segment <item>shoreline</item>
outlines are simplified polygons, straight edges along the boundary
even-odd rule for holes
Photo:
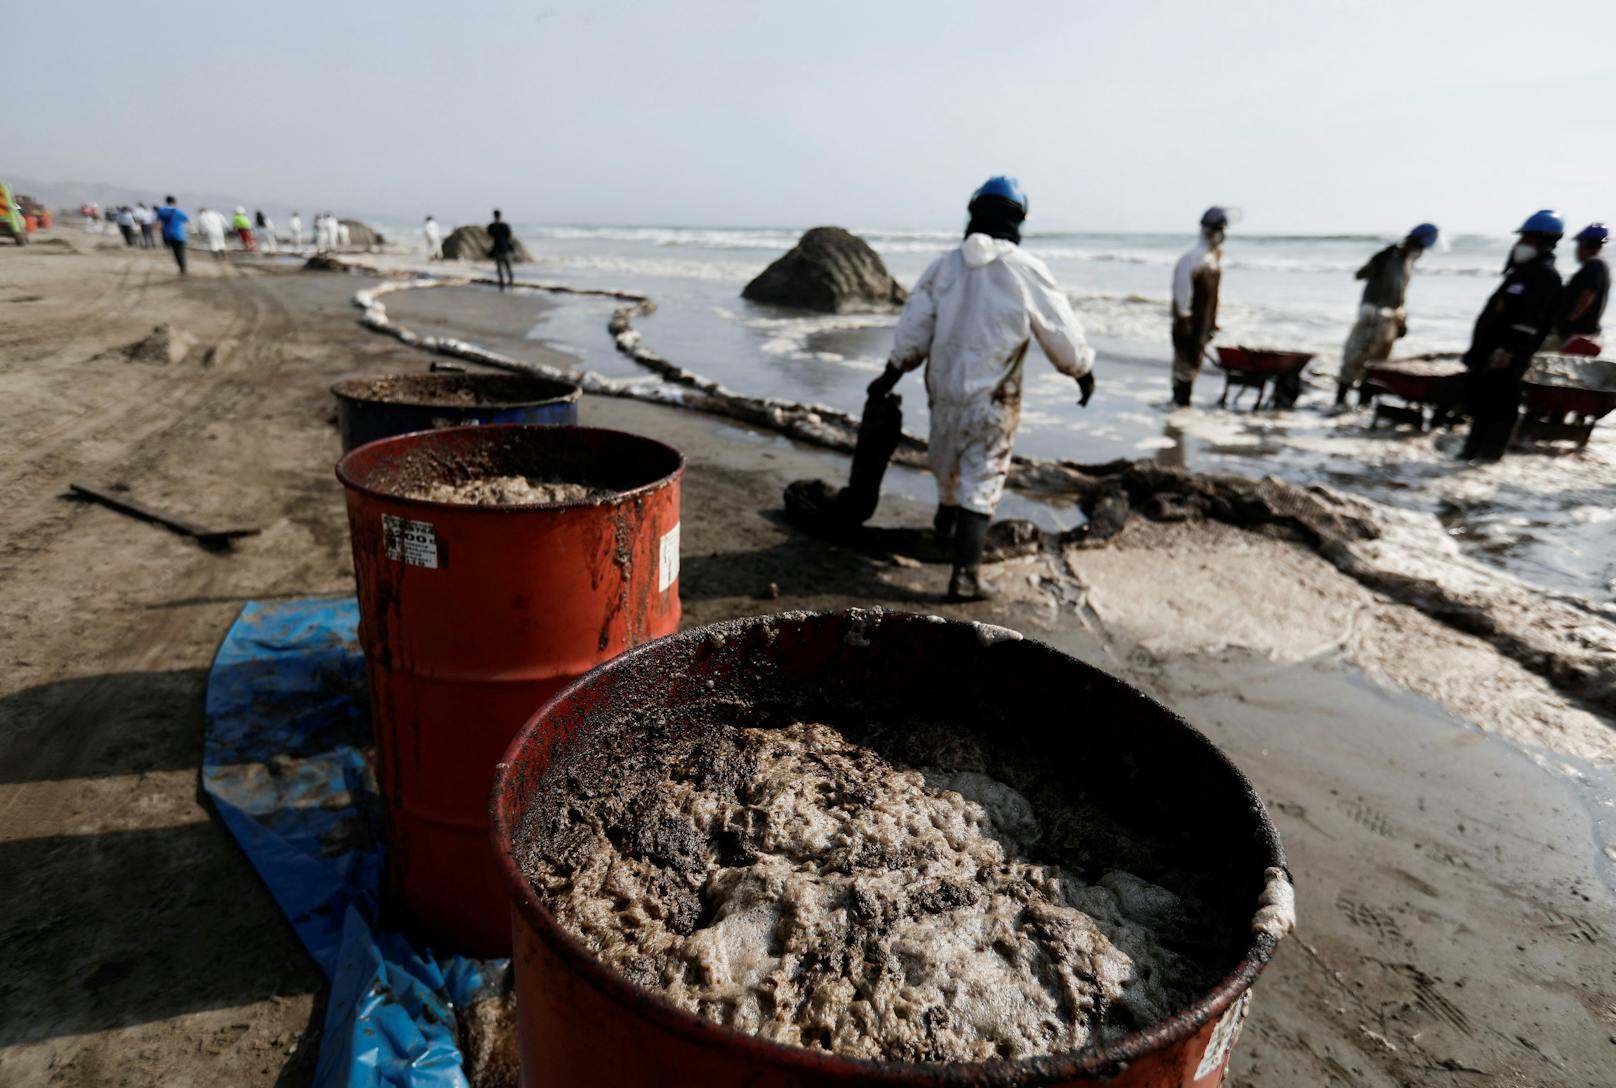
[[[0,319],[0,371],[11,391],[18,453],[0,472],[17,500],[1,569],[13,590],[4,604],[0,811],[6,812],[4,914],[13,920],[0,986],[30,998],[0,1034],[0,1079],[12,1084],[305,1083],[321,1036],[323,984],[225,832],[195,798],[200,691],[218,639],[245,600],[353,592],[343,497],[330,471],[338,446],[327,387],[339,376],[422,370],[430,357],[360,326],[350,302],[371,277],[305,274],[232,259],[179,281],[159,254],[56,253],[0,250],[2,276],[41,298]],[[877,606],[946,614],[1012,627],[1118,674],[1182,712],[1253,777],[1280,826],[1297,883],[1299,927],[1260,981],[1230,1080],[1254,1088],[1348,1081],[1373,1088],[1470,1085],[1476,1077],[1561,1088],[1599,1083],[1609,1065],[1610,942],[1616,938],[1609,830],[1597,821],[1609,776],[1596,766],[1579,781],[1484,728],[1499,713],[1567,731],[1612,729],[1485,642],[1366,589],[1307,546],[1211,521],[1167,525],[1136,517],[1105,547],[1042,551],[996,565],[1006,597],[986,607],[942,604],[946,568],[834,546],[794,531],[778,517],[786,482],[846,474],[846,457],[763,426],[614,396],[585,395],[582,422],[646,433],[685,452],[681,589],[686,626],[785,610]],[[256,523],[264,530],[224,556],[57,494],[73,478],[126,484],[132,495],[201,521]],[[193,353],[165,365],[126,359],[120,351],[166,321],[196,337]],[[931,504],[887,493],[879,524],[924,525]],[[533,308],[516,299],[490,301],[485,317],[523,337]],[[1406,689],[1440,680],[1448,689],[1426,699]]]
[[[1201,514],[1235,525],[1296,534],[1346,575],[1463,633],[1484,637],[1506,656],[1539,675],[1570,700],[1598,715],[1616,715],[1616,607],[1544,592],[1462,557],[1434,518],[1425,519],[1355,496],[1319,487],[1302,489],[1268,477],[1255,485],[1229,474],[1189,473],[1144,462],[1091,465],[1016,455],[1007,487],[1034,495],[1062,497],[1090,510],[1101,498],[1123,492],[1133,508],[1214,489]],[[678,388],[674,390],[601,376],[580,367],[559,368],[488,351],[458,338],[422,337],[390,320],[381,298],[396,291],[493,282],[486,277],[445,277],[405,268],[409,281],[361,289],[353,298],[364,326],[424,350],[494,367],[577,381],[587,392],[670,404],[771,429],[791,439],[847,453],[855,446],[859,419],[829,407],[741,395],[656,353],[633,327],[634,317],[654,311],[655,301],[636,292],[587,290],[552,284],[520,283],[521,290],[609,298],[627,303],[613,312],[606,329],[620,353]],[[1602,766],[1616,766],[1616,742],[1590,729],[1575,743],[1577,757]],[[905,433],[892,463],[924,469],[926,441]],[[387,269],[344,262],[373,274],[389,274]]]

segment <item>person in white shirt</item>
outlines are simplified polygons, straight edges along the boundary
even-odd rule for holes
[[[442,238],[440,226],[431,215],[427,215],[422,230],[429,261],[442,259]]]
[[[140,233],[140,247],[146,249],[153,248],[155,244],[153,230],[156,218],[153,210],[143,203],[138,203],[132,214]]]
[[[1173,274],[1171,340],[1173,348],[1172,389],[1174,404],[1188,407],[1193,383],[1199,372],[1203,357],[1215,331],[1221,276],[1221,248],[1230,219],[1225,209],[1214,206],[1202,214],[1200,239],[1177,263]]]
[[[301,247],[303,243],[302,230],[303,225],[301,215],[296,211],[292,211],[288,221],[288,225],[291,243],[294,248]]]
[[[930,415],[929,461],[940,495],[934,525],[940,538],[954,540],[954,564],[948,590],[950,601],[986,600],[996,591],[979,576],[988,530],[1010,469],[1014,436],[1019,422],[1024,358],[1033,339],[1056,368],[1077,381],[1085,407],[1093,393],[1093,353],[1069,301],[1042,261],[1019,248],[1020,229],[1029,208],[1026,196],[1015,178],[992,177],[970,197],[964,243],[932,263],[918,280],[901,314],[886,369],[868,388],[872,397],[889,394],[903,375],[925,363]]]

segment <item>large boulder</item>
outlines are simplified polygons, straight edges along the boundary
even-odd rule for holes
[[[829,313],[881,309],[903,304],[908,292],[892,278],[878,254],[863,239],[840,227],[817,227],[807,231],[792,250],[774,262],[744,288],[742,296],[748,300]]]
[[[377,249],[382,247],[385,243],[385,237],[365,223],[352,219],[339,219],[339,223],[349,229],[349,245],[367,250]]]
[[[478,225],[457,226],[443,241],[442,248],[444,259],[485,260],[491,257],[492,243],[485,226]],[[513,236],[513,263],[531,262],[531,256],[519,239]]]

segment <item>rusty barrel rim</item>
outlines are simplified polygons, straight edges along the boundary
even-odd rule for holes
[[[374,500],[428,509],[445,510],[498,517],[534,511],[613,506],[654,493],[682,479],[687,461],[680,451],[659,441],[626,431],[561,424],[514,423],[456,426],[396,435],[359,446],[340,457],[335,466],[335,474],[345,488]],[[462,452],[507,441],[506,436],[550,434],[558,445],[613,445],[663,459],[669,467],[654,478],[607,494],[597,499],[568,502],[487,505],[447,502],[411,497],[375,486],[361,478],[360,465],[397,458],[399,451],[417,451],[434,446],[444,453]]]
[[[552,709],[564,705],[603,674],[633,665],[637,659],[657,654],[670,644],[694,644],[761,626],[879,616],[882,622],[981,629],[982,625],[907,612],[853,609],[754,616],[693,628],[652,641],[601,664],[553,696],[516,735],[496,770],[490,802],[493,843],[500,874],[517,910],[536,936],[585,983],[688,1042],[723,1051],[733,1051],[776,1067],[857,1078],[856,1082],[908,1086],[927,1084],[976,1088],[1016,1088],[1077,1079],[1112,1077],[1133,1061],[1189,1039],[1228,1010],[1251,986],[1272,958],[1280,938],[1269,932],[1253,932],[1240,961],[1211,990],[1166,1018],[1096,1048],[1017,1060],[923,1063],[870,1061],[775,1042],[706,1019],[676,1006],[660,993],[632,983],[608,966],[553,917],[525,877],[515,856],[514,841],[527,803],[510,780],[519,757]],[[1245,794],[1268,865],[1291,877],[1276,826],[1254,785],[1221,749],[1180,715],[1135,687],[1036,639],[1018,638],[1030,651],[1058,656],[1151,704],[1226,771]]]
[[[472,411],[479,408],[503,410],[534,409],[579,402],[583,393],[581,386],[571,381],[543,376],[509,373],[429,373],[425,374],[394,374],[350,377],[338,380],[330,386],[330,393],[340,400],[359,404]],[[384,381],[402,381],[427,387],[438,386],[443,388],[493,386],[526,387],[534,395],[475,404],[448,403],[406,396],[389,396],[364,388]]]

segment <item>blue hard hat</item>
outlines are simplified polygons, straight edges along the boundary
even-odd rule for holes
[[[1000,197],[1020,207],[1024,215],[1029,211],[1029,202],[1018,180],[1014,177],[1002,176],[995,176],[990,178],[973,193],[967,205],[973,204],[980,198],[986,196]]]
[[[1223,207],[1214,206],[1207,209],[1201,218],[1200,225],[1204,228],[1217,228],[1222,229],[1227,227],[1229,222],[1229,215]]]
[[[1412,229],[1408,234],[1408,238],[1419,243],[1423,247],[1428,249],[1435,245],[1439,236],[1439,229],[1432,223],[1421,223]]]
[[[1609,232],[1603,223],[1596,222],[1588,225],[1576,235],[1576,240],[1602,246],[1608,240]]]
[[[1523,234],[1532,233],[1558,237],[1563,235],[1565,226],[1563,218],[1557,213],[1548,209],[1543,209],[1528,217],[1516,233]]]

